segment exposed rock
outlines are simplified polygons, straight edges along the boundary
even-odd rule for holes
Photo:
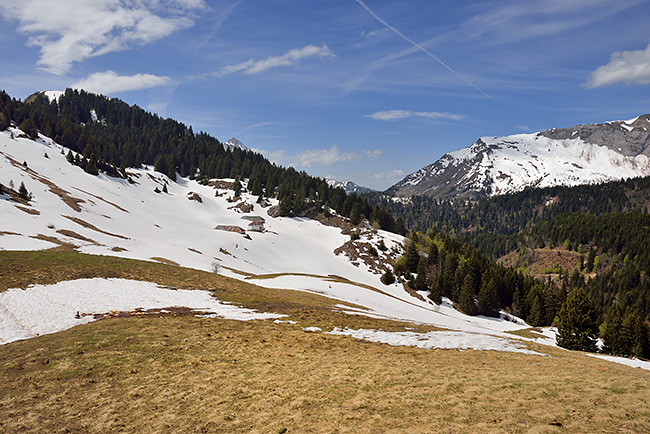
[[[275,205],[275,206],[270,207],[267,213],[269,216],[274,218],[280,216],[280,207],[279,205]]]
[[[192,192],[188,192],[187,197],[190,200],[194,200],[200,203],[202,203],[203,202],[201,197],[198,193]]]

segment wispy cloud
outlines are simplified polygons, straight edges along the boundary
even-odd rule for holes
[[[389,172],[381,172],[372,174],[372,179],[376,181],[395,181],[403,178],[405,174],[403,170],[399,169],[394,170]]]
[[[365,159],[377,159],[382,154],[383,150],[363,150],[359,152],[341,152],[337,145],[333,145],[328,149],[317,149],[305,150],[293,155],[289,155],[284,151],[279,151],[269,152],[259,149],[252,149],[256,152],[262,153],[271,161],[284,166],[290,166],[301,169],[306,169],[315,166],[330,166],[338,163],[359,161]]]
[[[481,11],[471,16],[465,23],[461,32],[465,37],[474,38],[480,38],[495,43],[512,42],[527,39],[554,36],[568,32],[602,20],[608,20],[617,13],[637,6],[646,0],[630,0],[623,2],[616,0],[523,0],[514,2],[485,2],[480,4]]]
[[[436,61],[448,70],[485,96],[491,99],[493,98],[491,97],[477,86],[468,80],[436,56],[421,45],[412,40],[406,36],[397,29],[391,25],[378,15],[361,0],[355,0],[360,5],[374,18],[391,31],[404,40]]]
[[[54,74],[63,74],[69,71],[74,62],[81,62],[88,58],[126,49],[134,46],[147,44],[193,25],[193,13],[207,7],[203,0],[175,0],[167,2],[156,0],[129,1],[125,0],[68,0],[64,1],[42,0],[0,0],[0,12],[6,19],[18,21],[18,31],[29,36],[28,45],[40,47],[40,57],[37,63],[42,69]]]
[[[206,75],[210,76],[223,76],[238,73],[242,73],[248,75],[252,75],[267,71],[275,68],[287,66],[293,66],[306,59],[313,58],[331,58],[336,56],[324,43],[322,46],[308,45],[302,48],[298,48],[290,50],[279,56],[275,56],[260,60],[252,59],[233,65],[226,66],[217,72]]]
[[[121,76],[110,70],[105,72],[96,73],[70,86],[72,88],[79,89],[83,89],[90,92],[107,95],[119,92],[137,90],[147,89],[171,84],[171,78],[164,76],[159,76],[148,74],[139,74],[128,76]]]
[[[600,67],[592,72],[585,87],[590,88],[594,88],[619,83],[646,85],[650,83],[650,43],[645,50],[639,50],[616,52],[611,54],[609,63]]]
[[[388,121],[413,117],[419,117],[431,119],[441,119],[454,120],[458,121],[463,119],[462,115],[450,113],[432,112],[426,112],[406,110],[390,110],[388,111],[381,111],[366,115],[364,116],[372,119],[384,121]]]

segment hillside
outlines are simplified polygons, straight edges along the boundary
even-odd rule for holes
[[[275,215],[281,204],[275,197],[262,200],[248,191],[249,181],[233,179],[202,180],[177,177],[176,183],[150,166],[126,169],[124,176],[95,175],[68,161],[70,150],[42,135],[33,140],[14,127],[0,133],[1,196],[0,259],[0,427],[7,432],[376,432],[428,432],[433,425],[453,432],[555,430],[602,432],[621,426],[631,432],[647,432],[649,390],[643,386],[650,364],[625,358],[600,359],[555,347],[553,328],[532,328],[508,314],[495,318],[463,315],[445,298],[439,306],[427,298],[428,293],[408,291],[400,284],[383,285],[379,276],[404,250],[405,238],[336,216],[292,217]],[[264,217],[265,232],[237,233],[215,227],[247,226],[246,216]]]
[[[469,339],[423,324],[341,313],[341,302],[306,292],[269,289],[211,273],[152,262],[66,252],[0,252],[0,289],[38,284],[35,288],[54,288],[53,281],[81,277],[144,280],[173,288],[206,289],[228,304],[288,316],[274,320],[240,320],[198,317],[187,311],[140,313],[105,319],[57,333],[0,345],[0,426],[4,432],[245,432],[255,433],[270,432],[430,432],[432,427],[454,432],[595,432],[648,432],[650,416],[647,405],[649,372],[522,339],[510,334],[509,340],[532,353],[504,351],[504,346],[488,348],[482,335],[470,333],[477,351],[462,351],[436,348],[471,348]],[[523,336],[542,337],[534,330],[518,332]],[[391,345],[366,341],[374,335]]]
[[[608,122],[603,124],[581,125],[566,129],[555,129],[532,134],[523,134],[500,137],[483,137],[469,147],[444,155],[437,161],[407,176],[400,182],[389,188],[387,192],[401,196],[424,195],[437,198],[472,197],[492,196],[522,191],[525,187],[537,187],[570,186],[603,182],[650,175],[650,115],[643,115],[631,120]]]

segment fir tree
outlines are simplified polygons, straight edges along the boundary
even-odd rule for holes
[[[390,285],[395,282],[395,277],[389,267],[386,271],[382,276],[381,281],[386,285]]]
[[[417,244],[412,240],[407,250],[406,257],[406,270],[412,273],[417,272],[417,268],[420,261],[420,257],[418,253]]]
[[[574,289],[568,296],[559,312],[557,324],[558,330],[556,339],[558,346],[573,350],[596,352],[596,336],[598,332],[598,315],[593,305],[582,288]]]
[[[467,274],[464,279],[462,284],[460,293],[459,298],[459,307],[462,312],[468,315],[477,315],[477,310],[474,298],[475,298],[474,289],[474,282],[472,276],[469,274]]]
[[[18,193],[21,198],[27,200],[29,199],[29,193],[24,184],[22,181],[19,187]]]
[[[497,291],[497,285],[494,278],[490,278],[487,284],[482,284],[478,294],[478,309],[479,313],[486,316],[499,317],[499,299]]]

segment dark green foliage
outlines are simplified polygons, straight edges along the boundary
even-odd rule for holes
[[[574,350],[596,352],[596,339],[598,332],[598,313],[582,288],[579,288],[572,291],[568,296],[558,314],[557,331],[557,345],[568,349]]]
[[[383,274],[380,281],[386,285],[390,285],[395,282],[395,277],[391,271],[390,269],[387,269],[385,273]]]
[[[9,128],[10,124],[10,120],[7,117],[3,112],[0,112],[0,131],[3,131]]]
[[[469,274],[467,274],[464,279],[462,285],[460,293],[459,302],[459,307],[461,311],[468,315],[477,315],[477,308],[475,302],[474,282],[472,276]]]
[[[489,278],[489,280],[481,285],[478,295],[478,313],[482,315],[495,317],[499,317],[499,300],[496,281],[494,278]]]
[[[27,189],[24,184],[22,181],[19,187],[18,193],[21,198],[27,200],[30,198],[30,195]]]
[[[412,241],[409,245],[407,251],[405,260],[406,270],[412,273],[416,273],[418,265],[420,261],[420,256],[419,256],[416,242]]]
[[[434,284],[430,290],[429,297],[433,302],[437,304],[441,304],[442,302],[442,296],[439,289],[435,283]]]

